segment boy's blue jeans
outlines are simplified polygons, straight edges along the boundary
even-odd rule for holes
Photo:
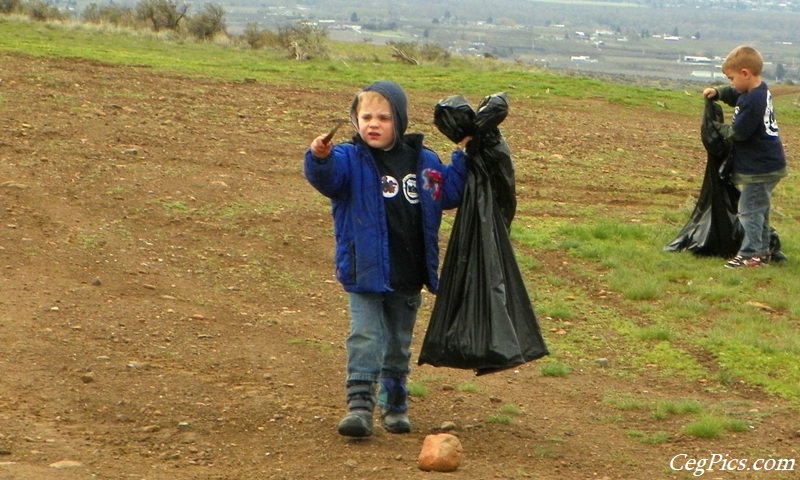
[[[764,257],[769,254],[770,242],[770,233],[769,220],[772,192],[778,181],[764,183],[746,183],[742,185],[738,208],[738,216],[744,232],[744,237],[738,254],[745,257],[760,256]]]
[[[410,370],[410,346],[417,313],[421,303],[421,296],[419,292],[413,294],[393,292],[376,294],[349,293],[350,317],[350,333],[346,341],[347,353],[347,382],[357,381],[362,382],[378,382],[381,376],[399,378],[407,376]]]

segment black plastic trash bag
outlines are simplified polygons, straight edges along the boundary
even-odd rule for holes
[[[713,125],[712,121],[723,123],[722,107],[716,102],[707,98],[701,128],[701,140],[707,152],[707,164],[699,197],[689,220],[674,239],[664,247],[664,251],[676,252],[689,251],[697,255],[730,258],[737,254],[743,239],[743,229],[737,217],[740,192],[730,180],[730,146]],[[770,253],[772,261],[778,262],[786,260],[781,250],[780,240],[776,231],[771,229]]]
[[[712,121],[723,122],[722,107],[716,102],[707,98],[701,128],[701,139],[707,152],[707,162],[703,181],[699,197],[689,220],[681,230],[675,239],[664,247],[664,251],[689,251],[698,255],[728,257],[732,257],[737,253],[741,243],[743,234],[737,218],[738,189],[728,179],[729,172],[723,168],[729,155],[730,147],[713,126]]]
[[[462,201],[456,215],[442,269],[439,292],[436,298],[431,318],[421,349],[418,363],[473,370],[480,375],[514,367],[548,354],[534,311],[517,264],[509,237],[509,227],[515,211],[514,177],[509,150],[497,127],[507,114],[507,105],[504,93],[485,97],[475,114],[463,96],[448,97],[439,102],[434,111],[434,121],[441,132],[456,143],[470,134],[473,138],[467,147],[469,174]]]
[[[493,192],[508,229],[515,215],[516,205],[514,171],[509,148],[498,128],[509,112],[506,95],[501,93],[485,97],[479,105],[477,115],[464,96],[458,95],[443,99],[434,107],[434,123],[441,132],[456,144],[466,137],[473,136],[474,150],[480,150],[485,165],[491,165],[487,170],[493,188]]]

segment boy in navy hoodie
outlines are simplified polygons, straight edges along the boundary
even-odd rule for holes
[[[305,154],[304,163],[305,176],[311,185],[331,200],[335,241],[335,276],[349,296],[350,332],[346,341],[347,353],[346,395],[347,413],[338,425],[338,433],[351,437],[366,437],[372,434],[373,408],[379,404],[383,428],[392,433],[406,433],[412,431],[408,415],[406,379],[410,370],[410,346],[423,285],[436,294],[438,279],[438,235],[443,210],[458,207],[468,175],[462,148],[453,152],[450,166],[443,165],[435,153],[423,146],[422,134],[405,134],[408,125],[407,98],[400,86],[390,81],[378,81],[362,89],[352,101],[350,119],[357,132],[350,141],[334,145],[324,136],[315,137]]]
[[[772,192],[780,179],[787,175],[787,165],[783,146],[779,136],[771,94],[766,84],[761,78],[763,59],[758,51],[749,46],[739,46],[730,52],[722,66],[723,73],[728,77],[731,85],[719,88],[706,88],[702,94],[707,98],[718,99],[735,108],[730,126],[716,122],[715,126],[722,136],[731,142],[732,181],[739,186],[741,193],[738,205],[738,217],[744,231],[743,241],[737,255],[724,265],[729,268],[758,267],[769,262],[770,233],[769,218]]]

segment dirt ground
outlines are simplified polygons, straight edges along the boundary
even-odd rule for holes
[[[0,413],[0,479],[401,479],[412,478],[509,479],[697,478],[692,471],[670,471],[671,458],[783,458],[800,459],[800,419],[788,404],[744,385],[725,388],[643,374],[639,383],[616,373],[613,340],[602,354],[608,365],[593,358],[571,359],[572,373],[564,377],[541,377],[537,361],[509,371],[477,377],[469,371],[415,366],[411,379],[424,380],[430,391],[411,400],[412,434],[377,433],[366,441],[347,440],[334,429],[343,412],[344,340],[347,330],[346,299],[331,275],[332,237],[327,202],[304,182],[300,159],[310,139],[345,111],[355,90],[328,92],[247,82],[219,82],[151,72],[146,68],[0,54]],[[635,151],[659,150],[649,131],[696,137],[697,120],[674,116],[626,120],[624,106],[592,109],[576,103],[543,113],[532,99],[520,99],[504,125],[510,144],[537,168],[519,167],[520,203],[550,205],[540,211],[521,211],[520,218],[562,214],[565,203],[594,201],[600,208],[636,212],[642,201],[679,205],[697,190],[697,177],[651,196],[645,191],[621,191],[601,177],[616,174],[613,165],[598,173],[601,181],[577,184],[548,177],[542,158],[565,160],[586,148]],[[707,441],[680,434],[685,417],[654,422],[648,410],[611,408],[603,400],[610,391],[654,400],[690,398],[727,407],[751,420],[750,430]],[[463,463],[455,473],[425,473],[416,468],[423,437],[453,422],[464,449]],[[702,174],[700,141],[682,159],[643,154],[633,175],[663,175],[668,161]],[[411,129],[426,131],[436,147],[447,144],[430,126],[431,106],[447,91],[412,97]],[[702,478],[798,478],[795,472],[705,472]],[[600,307],[617,301],[601,282],[583,279],[574,282],[594,295]],[[537,258],[542,274],[574,276],[557,254]],[[521,410],[508,424],[487,421],[505,404]],[[426,293],[415,342],[416,353],[434,297]],[[649,444],[633,432],[667,431],[669,441]],[[560,325],[540,318],[545,338],[561,334]]]

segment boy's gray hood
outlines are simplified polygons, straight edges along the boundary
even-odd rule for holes
[[[361,91],[373,91],[379,93],[388,101],[391,106],[394,124],[395,134],[395,142],[393,146],[402,140],[408,126],[407,99],[406,95],[401,87],[397,84],[391,81],[381,80],[383,81],[377,81],[363,88]],[[358,132],[358,123],[356,113],[356,108],[358,101],[357,94],[351,105],[350,114],[351,119]]]

